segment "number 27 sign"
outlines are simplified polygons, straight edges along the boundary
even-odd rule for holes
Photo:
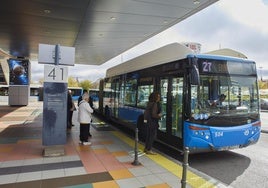
[[[68,67],[59,65],[45,65],[44,68],[44,81],[47,82],[58,82],[67,83],[68,81]]]

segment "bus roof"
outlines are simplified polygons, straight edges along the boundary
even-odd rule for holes
[[[194,57],[206,59],[210,59],[223,60],[232,61],[247,62],[255,62],[253,61],[248,59],[242,58],[235,56],[231,56],[216,54],[190,54],[186,57]]]
[[[240,53],[241,52],[234,51],[232,50],[230,54],[230,50],[224,51],[224,53],[220,50],[218,50],[210,52],[203,54],[196,54],[189,48],[182,44],[178,43],[172,43],[142,55],[135,58],[113,67],[108,69],[106,73],[106,77],[110,77],[142,69],[147,68],[158,65],[165,64],[165,63],[192,57],[212,59],[225,60],[231,61],[254,62],[245,58],[247,56],[243,56],[239,54],[240,56],[234,54]]]
[[[142,55],[130,60],[118,65],[108,69],[106,73],[106,77],[111,77],[120,74],[122,74],[142,69],[170,62],[177,60],[186,58],[188,54],[193,54],[193,51],[189,48],[182,44],[178,43],[172,43]]]

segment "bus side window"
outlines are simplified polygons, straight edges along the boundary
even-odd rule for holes
[[[125,95],[124,97],[125,101],[125,105],[129,105],[134,106],[136,105],[136,97],[137,87],[136,89],[137,84],[137,80],[135,79],[131,79],[126,82],[125,91]]]
[[[153,85],[141,85],[143,86],[138,86],[138,91],[137,106],[142,108],[146,108],[146,107],[150,93],[154,92],[153,91]]]

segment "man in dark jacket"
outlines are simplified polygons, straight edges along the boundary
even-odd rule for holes
[[[68,92],[67,99],[67,130],[69,131],[72,127],[72,118],[73,112],[72,107],[73,109],[73,104],[72,97],[70,89]]]

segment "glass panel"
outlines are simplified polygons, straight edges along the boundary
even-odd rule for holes
[[[258,117],[259,104],[258,100],[257,83],[256,77],[234,76],[201,76],[201,81],[200,88],[195,87],[197,86],[192,86],[192,94],[191,92],[192,101],[191,105],[193,116],[192,114],[193,119],[200,121],[199,123],[204,124],[227,126],[237,125],[249,123],[255,121]]]
[[[149,96],[153,91],[153,85],[141,85],[143,86],[138,86],[138,95],[137,106],[142,108],[146,108],[147,103],[149,98]]]
[[[113,108],[115,109],[113,109],[114,113],[113,115],[116,117],[118,117],[118,113],[119,99],[119,91],[120,93],[119,88],[119,80],[116,80],[113,84],[112,82],[112,87],[113,95],[112,93],[114,101],[114,102],[113,106],[114,104]]]
[[[113,110],[112,106],[113,107],[112,103],[113,103],[112,93],[111,82],[106,82],[104,83],[103,96],[103,112],[107,113],[107,109],[111,110],[109,111],[109,115],[113,114],[112,110]]]
[[[8,96],[8,87],[0,87],[0,96]]]
[[[120,89],[119,100],[119,107],[123,106],[124,102],[124,99],[125,87],[124,88],[125,85],[123,81],[121,85],[120,84],[120,88],[119,91]]]
[[[172,135],[174,135],[178,137],[182,137],[182,119],[183,97],[183,78],[173,78],[172,81],[172,92],[171,90],[172,96],[172,102],[171,100],[172,108]]]
[[[161,102],[161,109],[162,117],[160,121],[159,122],[159,129],[164,132],[166,132],[166,111],[167,101],[168,85],[168,79],[164,78],[165,79],[161,79],[160,84],[160,93],[161,99],[160,104]]]
[[[30,96],[38,96],[39,94],[39,88],[30,88]],[[80,97],[81,93],[81,91],[79,94]],[[77,96],[78,96],[78,95],[77,94]]]
[[[125,89],[125,93],[124,100],[125,98],[124,104],[127,105],[135,106],[136,104],[136,99],[137,87],[136,89],[137,84],[137,80],[135,79],[130,79],[132,80],[127,80],[126,83]]]

